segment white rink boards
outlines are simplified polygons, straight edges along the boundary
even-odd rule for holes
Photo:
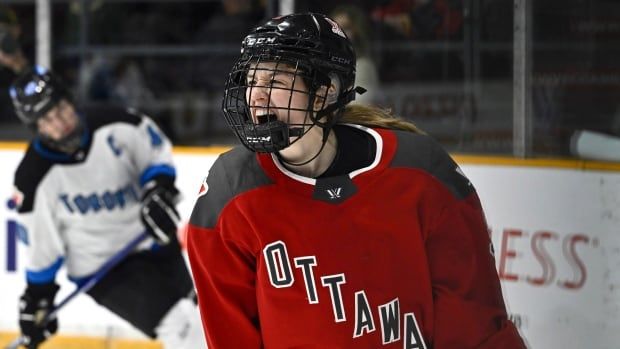
[[[478,190],[492,235],[497,266],[509,311],[531,348],[574,348],[607,349],[616,348],[620,337],[620,259],[620,165],[588,166],[595,169],[582,169],[587,163],[576,161],[535,161],[455,156],[463,170]],[[0,156],[5,170],[0,175],[0,197],[3,203],[0,214],[0,342],[3,333],[17,331],[17,300],[24,287],[22,246],[13,242],[9,231],[15,214],[5,205],[11,194],[13,170],[21,157],[24,148],[0,148]],[[61,334],[68,335],[143,339],[142,335],[84,296],[80,296],[60,313]],[[182,217],[187,221],[200,185],[219,150],[176,148],[175,153],[179,185],[184,197],[179,207]],[[67,294],[75,287],[64,279],[62,270],[58,278],[62,287],[59,298]]]

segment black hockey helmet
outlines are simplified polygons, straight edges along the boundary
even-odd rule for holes
[[[325,140],[330,129],[336,122],[344,106],[354,99],[354,93],[363,89],[354,89],[356,57],[352,44],[337,23],[324,15],[315,13],[304,13],[276,17],[255,28],[243,39],[240,57],[233,67],[226,83],[222,109],[227,122],[244,145],[252,151],[265,152],[276,152],[285,148],[305,134],[314,125],[324,128]],[[304,124],[291,124],[268,116],[258,124],[253,122],[250,107],[246,99],[246,93],[254,87],[247,84],[248,74],[256,74],[256,65],[262,62],[276,63],[274,71],[293,70],[295,80],[301,78],[308,88],[309,101],[306,109],[295,109],[307,112],[308,117]],[[323,89],[324,94],[319,96],[323,106],[319,112],[313,112],[313,105],[321,86],[329,87],[331,83],[337,87],[337,91],[328,95],[328,88]],[[267,115],[272,114],[274,107],[265,107]],[[278,87],[269,85],[269,94]],[[286,112],[292,111],[290,102]]]
[[[36,123],[38,119],[44,115],[57,104],[60,100],[65,99],[72,102],[72,97],[67,88],[59,78],[46,68],[37,65],[22,71],[14,81],[10,87],[9,92],[17,115],[23,123],[31,128],[36,129]]]
[[[62,139],[52,139],[48,136],[38,132],[37,124],[37,120],[42,117],[59,103],[63,99],[73,104],[73,98],[66,85],[62,82],[60,78],[44,67],[36,65],[21,72],[11,85],[9,91],[14,107],[16,113],[20,120],[32,130],[38,133],[38,138],[47,146],[58,151],[71,154],[81,148],[85,143],[87,139],[87,131],[85,123],[80,116],[76,114],[77,122],[75,129]]]

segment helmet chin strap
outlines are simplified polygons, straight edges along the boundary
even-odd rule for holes
[[[363,94],[367,91],[362,87],[358,86],[348,91],[334,103],[330,105],[326,108],[318,112],[316,116],[313,120],[314,122],[311,127],[317,126],[321,128],[323,132],[321,146],[314,156],[304,162],[296,163],[288,161],[281,156],[280,152],[275,153],[280,161],[291,166],[302,166],[311,162],[317,158],[323,150],[327,142],[330,133],[333,127],[339,120],[344,110],[343,107],[350,102],[355,99],[355,93]],[[336,112],[333,118],[327,118],[327,122],[321,122],[317,121],[326,116],[334,112]]]
[[[322,142],[321,146],[314,156],[310,158],[311,159],[299,163],[295,163],[287,160],[282,156],[280,152],[277,152],[276,155],[280,161],[288,165],[296,167],[305,165],[311,162],[317,158],[325,147],[329,134],[331,130],[327,130],[321,126],[320,126],[323,132]],[[315,126],[314,124],[311,128]]]

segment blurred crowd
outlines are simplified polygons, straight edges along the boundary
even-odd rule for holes
[[[514,9],[510,0],[477,0],[470,2],[455,0],[429,0],[335,1],[295,1],[296,11],[324,12],[337,21],[354,43],[357,54],[357,83],[369,91],[357,99],[357,103],[377,103],[415,121],[452,150],[494,153],[510,153],[512,148],[512,42]],[[128,105],[138,107],[150,113],[176,144],[204,144],[225,143],[234,141],[219,114],[223,84],[243,36],[251,27],[275,14],[278,9],[268,0],[171,1],[111,2],[95,0],[61,2],[52,4],[53,28],[53,66],[72,87],[82,103]],[[535,150],[541,154],[570,155],[569,144],[574,131],[586,129],[616,136],[620,135],[620,111],[615,97],[618,92],[615,43],[620,39],[620,16],[609,15],[620,5],[595,1],[558,1],[536,2],[534,9],[532,92]],[[34,4],[18,4],[1,7],[0,26],[15,39],[18,54],[13,62],[7,62],[5,46],[0,54],[0,86],[6,86],[20,66],[34,60]],[[5,93],[0,93],[1,122],[14,122]],[[598,43],[584,46],[578,42]]]

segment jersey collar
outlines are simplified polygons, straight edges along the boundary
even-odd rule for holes
[[[376,144],[375,158],[369,166],[355,170],[349,173],[348,177],[356,182],[363,181],[363,177],[367,174],[373,173],[384,169],[391,160],[394,155],[396,138],[392,131],[385,129],[376,129],[354,124],[343,124],[347,126],[354,127],[371,135]],[[275,154],[258,154],[258,160],[267,173],[275,182],[288,185],[294,187],[306,187],[306,190],[311,190],[317,183],[316,179],[299,175],[287,169],[281,162]]]
[[[54,162],[69,163],[74,163],[81,162],[85,159],[90,147],[92,136],[87,126],[85,127],[81,138],[80,148],[71,154],[66,153],[55,150],[45,145],[41,138],[37,137],[32,142],[35,151],[45,158]]]

